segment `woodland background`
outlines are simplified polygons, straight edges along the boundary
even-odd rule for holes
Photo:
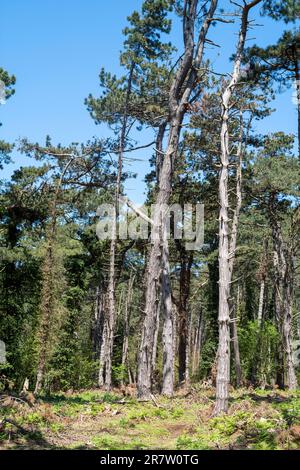
[[[182,389],[188,391],[200,385],[216,392],[212,415],[228,413],[231,389],[296,390],[299,382],[300,299],[299,290],[299,215],[300,151],[299,2],[294,0],[280,2],[269,0],[245,3],[187,0],[144,0],[125,22],[120,60],[123,73],[117,76],[102,68],[99,75],[100,90],[95,94],[86,93],[85,107],[99,127],[99,134],[86,142],[54,144],[50,135],[40,144],[23,137],[14,143],[5,141],[5,120],[1,129],[1,168],[12,168],[12,156],[15,161],[11,177],[2,179],[0,198],[0,285],[0,339],[6,343],[7,362],[0,365],[0,386],[3,393],[32,393],[36,396],[99,387],[109,392],[118,388],[128,395],[151,401],[158,393],[170,397]],[[128,195],[126,184],[132,184],[142,156],[146,154],[151,166],[146,178],[146,206],[156,203],[157,210],[154,216],[160,235],[159,240],[99,240],[96,235],[97,207],[102,203],[116,203],[120,195]],[[187,251],[184,240],[164,240],[165,221],[160,212],[163,203],[205,203],[205,242],[201,251]],[[294,114],[279,116],[284,123],[296,121],[297,135],[281,130],[258,132],[259,124],[281,109],[274,109],[276,95],[294,87]],[[263,48],[253,39],[260,17],[284,24],[284,32],[275,42]],[[230,58],[229,73],[221,71],[208,56],[220,46],[214,42],[214,31],[222,28],[222,40],[237,46]],[[5,86],[7,107],[18,92],[18,78],[1,68],[0,77]],[[17,151],[29,164],[19,166],[15,158]],[[238,34],[227,35],[226,28],[233,24]],[[115,231],[118,223],[117,213],[112,223]]]

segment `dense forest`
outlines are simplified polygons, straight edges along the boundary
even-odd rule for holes
[[[16,166],[10,179],[2,178],[0,197],[0,337],[3,356],[0,365],[1,441],[26,432],[26,420],[16,417],[23,406],[40,407],[43,400],[67,397],[93,393],[115,406],[128,402],[160,412],[180,396],[202,404],[209,400],[208,424],[235,415],[231,408],[241,393],[295,399],[292,424],[296,448],[300,446],[300,406],[298,389],[300,378],[300,210],[300,71],[299,0],[261,0],[229,2],[190,0],[140,0],[140,9],[124,19],[123,44],[119,60],[124,74],[118,76],[102,68],[99,75],[99,94],[86,93],[85,108],[99,128],[97,137],[67,145],[54,143],[50,134],[38,144],[25,137],[16,142],[5,141],[5,118],[1,126],[0,159],[1,169],[10,165],[13,151],[32,159],[30,166]],[[263,133],[261,124],[276,112],[273,99],[286,90],[294,88],[294,114],[280,118],[299,131],[295,134],[277,130]],[[127,180],[137,177],[135,167],[141,151],[148,156],[147,192],[143,207],[130,200],[125,188]],[[253,39],[260,20],[265,17],[284,24],[284,34],[265,48]],[[210,58],[210,51],[219,47],[214,38],[216,28],[235,48],[233,56],[223,58],[229,65],[230,73],[223,73]],[[0,67],[2,99],[10,103],[18,92],[18,77]],[[187,444],[181,436],[176,448],[200,448],[199,439]],[[118,444],[106,444],[102,440],[98,448],[118,448]],[[187,206],[190,210],[186,221],[180,218]],[[226,28],[232,24],[237,29],[230,36]],[[182,410],[183,423],[190,414]],[[174,44],[174,24],[178,35]],[[108,129],[103,138],[103,125]]]

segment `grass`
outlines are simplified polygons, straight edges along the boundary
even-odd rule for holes
[[[213,390],[193,389],[185,397],[179,393],[172,398],[156,397],[157,406],[152,402],[142,402],[129,398],[123,403],[119,392],[105,393],[98,390],[85,391],[81,393],[61,393],[50,396],[41,396],[31,407],[24,403],[8,398],[2,401],[0,415],[0,449],[100,449],[104,450],[127,449],[167,449],[190,450],[233,449],[266,450],[300,449],[300,393],[258,390],[239,390],[232,393],[229,414],[212,418],[214,394]]]

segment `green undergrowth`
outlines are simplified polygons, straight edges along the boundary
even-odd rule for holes
[[[300,449],[300,393],[259,390],[240,390],[232,393],[228,415],[212,417],[214,398],[214,390],[203,390],[194,388],[189,394],[175,396],[170,399],[156,396],[155,401],[141,402],[133,398],[123,396],[117,391],[110,393],[94,390],[77,393],[62,393],[49,396],[41,396],[30,406],[25,402],[6,396],[1,397],[0,420],[0,448],[5,449],[101,449],[105,450],[124,449],[168,449],[189,450],[232,449],[267,450]]]

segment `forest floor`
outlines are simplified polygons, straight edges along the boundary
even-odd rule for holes
[[[262,450],[285,449],[300,449],[300,392],[291,393],[274,390],[245,389],[231,392],[230,408],[228,415],[215,418],[211,417],[214,401],[214,390],[197,388],[192,388],[189,393],[180,392],[172,399],[156,396],[153,402],[140,402],[133,398],[122,395],[116,391],[109,393],[94,390],[77,393],[61,393],[39,398],[32,403],[21,398],[4,395],[0,396],[0,449],[89,449],[98,450],[133,449],[175,449],[180,450],[195,449],[199,450],[214,449],[258,449]]]

